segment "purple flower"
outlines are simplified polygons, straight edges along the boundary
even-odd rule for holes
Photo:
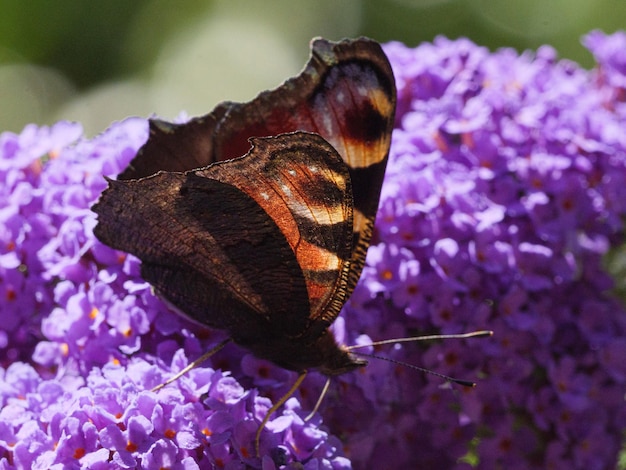
[[[599,63],[591,73],[558,58],[547,45],[533,54],[503,50],[492,53],[465,40],[440,39],[413,49],[394,42],[385,46],[398,84],[398,112],[376,230],[362,279],[332,329],[340,342],[347,345],[424,333],[457,333],[477,329],[494,329],[494,338],[369,348],[362,350],[478,383],[475,389],[462,389],[395,363],[371,360],[366,368],[335,378],[319,413],[308,422],[303,419],[316,401],[325,379],[314,372],[270,420],[260,438],[261,457],[256,457],[254,440],[259,421],[292,384],[296,375],[229,345],[200,367],[156,393],[149,391],[225,337],[224,333],[197,326],[170,311],[140,277],[138,260],[100,244],[92,234],[96,216],[88,209],[107,184],[102,176],[115,176],[126,166],[147,137],[147,121],[133,118],[116,124],[92,140],[82,139],[80,126],[68,123],[0,135],[0,388],[0,468],[243,468],[281,469],[416,468],[550,468],[614,468],[626,423],[626,316],[621,302],[609,292],[615,282],[602,263],[605,255],[624,246],[623,222],[626,211],[625,65],[626,35],[594,32],[583,39]]]
[[[470,448],[470,439],[477,439],[473,456],[481,467],[545,467],[556,441],[563,461],[576,461],[575,451],[593,438],[572,431],[591,415],[603,416],[593,434],[594,443],[602,433],[608,448],[593,455],[598,468],[614,465],[620,442],[623,401],[608,399],[626,391],[625,379],[619,367],[626,324],[623,307],[606,293],[612,282],[600,263],[610,247],[624,242],[621,224],[615,223],[617,213],[624,214],[621,189],[626,181],[626,139],[616,137],[612,127],[624,121],[623,109],[607,112],[606,99],[617,82],[602,82],[570,63],[557,63],[553,49],[542,47],[535,56],[504,50],[491,55],[466,41],[440,39],[411,51],[398,43],[386,46],[398,81],[400,104],[378,225],[379,245],[372,247],[364,275],[345,311],[347,331],[364,331],[374,339],[384,339],[387,328],[372,326],[370,316],[377,315],[387,324],[402,325],[406,336],[418,331],[455,332],[486,328],[496,330],[494,340],[472,340],[471,344],[443,342],[416,356],[407,345],[392,351],[394,359],[416,358],[418,364],[455,377],[478,377],[477,388],[457,394],[444,390],[432,378],[396,402],[384,421],[398,423],[417,407],[420,419],[413,420],[415,453],[403,458],[407,444],[398,438],[385,449],[385,455],[395,455],[399,467],[422,465],[437,455],[439,467],[453,467]],[[619,75],[620,47],[626,46],[624,35],[594,37],[594,52],[602,50],[614,74]],[[332,430],[349,421],[355,427],[374,429],[369,419],[342,411],[336,417],[322,411]],[[363,467],[381,451],[370,445],[350,454],[355,464]],[[404,248],[411,263],[410,267],[393,255]],[[384,415],[384,397],[371,404]],[[386,389],[401,386],[387,374]],[[408,283],[381,282],[385,280],[406,279]],[[438,456],[438,449],[457,449]],[[588,460],[572,468],[587,468]]]

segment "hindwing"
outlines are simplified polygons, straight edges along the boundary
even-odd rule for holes
[[[185,173],[163,172],[140,180],[113,181],[93,209],[100,217],[94,233],[100,240],[115,248],[135,254],[142,260],[142,276],[155,287],[160,294],[194,319],[208,325],[228,330],[234,338],[245,337],[249,329],[254,335],[269,331],[294,337],[322,331],[339,311],[345,299],[352,240],[352,192],[347,167],[333,147],[316,134],[298,132],[270,138],[252,139],[253,148],[246,156]]]

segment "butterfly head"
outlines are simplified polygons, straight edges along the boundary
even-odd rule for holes
[[[338,354],[337,354],[330,358],[330,360],[326,362],[318,368],[318,371],[323,374],[329,376],[335,376],[350,372],[358,368],[365,367],[368,363],[367,361],[356,358],[346,351],[342,349],[337,349]]]
[[[367,365],[367,361],[357,358],[346,349],[337,345],[334,336],[328,330],[316,341],[316,349],[323,352],[323,363],[318,366],[317,370],[323,374],[329,376],[334,376],[343,374]]]

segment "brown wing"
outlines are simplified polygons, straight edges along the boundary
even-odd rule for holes
[[[343,303],[351,250],[352,204],[349,174],[339,155],[325,140],[315,134],[295,133],[272,138],[254,139],[251,153],[242,158],[218,163],[202,169],[185,173],[163,172],[141,180],[113,181],[93,209],[99,215],[95,234],[104,243],[138,256],[142,261],[142,275],[167,299],[189,316],[210,326],[225,329],[242,345],[252,344],[264,337],[302,336],[321,330],[316,314],[325,311],[338,312]]]
[[[119,179],[132,179],[148,176],[160,170],[184,171],[205,166],[213,162],[236,157],[245,153],[249,147],[248,138],[255,136],[268,136],[300,130],[318,133],[336,149],[348,166],[353,187],[354,209],[354,232],[349,276],[345,288],[349,296],[359,279],[371,237],[389,148],[395,109],[395,88],[392,70],[380,45],[369,39],[362,38],[334,43],[318,38],[312,42],[311,58],[301,73],[273,90],[262,93],[248,103],[222,103],[210,114],[181,125],[172,124],[161,121],[151,121],[149,140],[129,167],[120,175]],[[314,271],[306,268],[305,275],[314,278]],[[325,316],[330,322],[335,317]],[[308,264],[304,258],[297,261]],[[315,282],[309,279],[309,285]]]
[[[348,168],[333,148],[323,139],[316,134],[298,132],[273,139],[251,139],[254,146],[252,156],[264,155],[262,157],[232,160],[228,165],[214,165],[195,171],[197,175],[228,182],[255,200],[276,224],[287,241],[302,271],[307,288],[311,319],[320,321],[318,333],[330,324],[338,314],[346,298],[346,288],[352,251],[353,219],[353,199]]]

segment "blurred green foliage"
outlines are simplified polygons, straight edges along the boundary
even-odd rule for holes
[[[297,72],[306,60],[310,38],[319,35],[334,39],[366,35],[383,42],[397,40],[413,46],[442,34],[451,38],[464,36],[493,50],[502,47],[513,47],[520,51],[548,44],[554,46],[562,57],[574,60],[586,67],[592,66],[591,56],[580,44],[580,37],[594,28],[610,32],[626,27],[626,2],[619,0],[417,0],[217,0],[210,1],[122,0],[89,1],[71,0],[0,0],[0,129],[18,131],[28,122],[48,124],[58,119],[80,120],[91,134],[104,129],[110,121],[122,119],[129,114],[146,116],[154,112],[171,119],[184,109],[191,114],[207,113],[218,101],[225,99],[247,100],[262,89],[276,86],[282,79]]]

